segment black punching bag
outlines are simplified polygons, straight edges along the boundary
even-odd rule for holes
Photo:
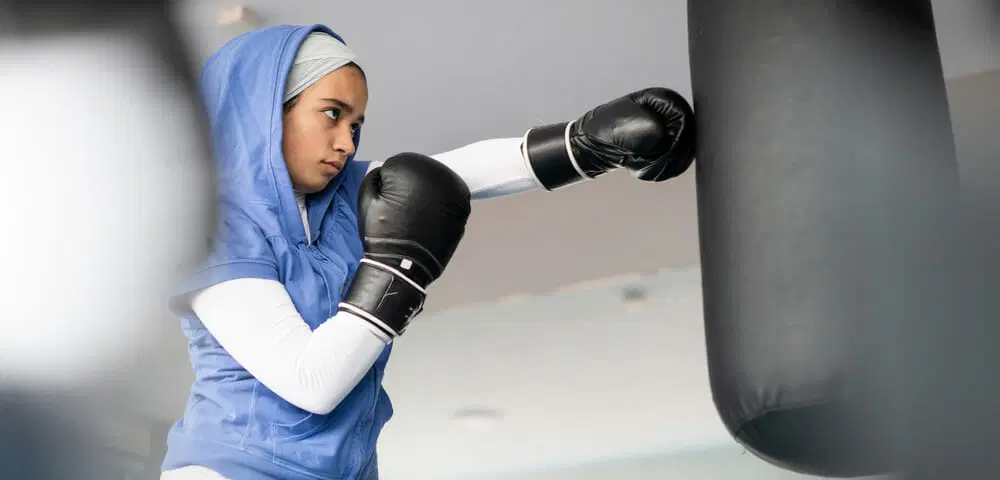
[[[895,437],[908,406],[893,404],[885,394],[902,382],[893,348],[908,337],[907,328],[943,318],[940,270],[946,263],[941,246],[948,212],[957,194],[957,170],[945,88],[929,0],[692,0],[688,2],[690,52],[695,109],[698,121],[697,187],[707,349],[714,401],[726,427],[743,446],[766,461],[788,470],[821,476],[848,477],[888,473],[896,469]]]

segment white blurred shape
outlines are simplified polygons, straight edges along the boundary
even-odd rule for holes
[[[248,31],[252,29],[260,28],[262,26],[260,18],[256,11],[248,7],[241,5],[236,6],[222,7],[217,11],[217,25],[222,26],[234,26],[244,28]]]
[[[176,77],[169,74],[158,53],[141,39],[95,34],[40,40],[5,40],[0,46],[0,226],[0,379],[5,387],[60,388],[77,386],[126,369],[136,355],[154,346],[166,318],[166,294],[175,286],[182,268],[187,268],[203,254],[209,237],[215,200],[209,158],[199,142],[196,105],[184,96]]]

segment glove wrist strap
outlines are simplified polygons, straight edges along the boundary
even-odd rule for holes
[[[540,184],[547,190],[553,190],[571,185],[591,178],[579,164],[572,150],[569,140],[569,134],[574,122],[565,122],[532,128],[525,135],[522,147],[522,153],[531,171]]]
[[[342,302],[338,306],[339,310],[351,313],[367,321],[391,339],[402,335],[411,320],[422,311],[426,294],[423,288],[400,271],[390,266],[364,257]]]

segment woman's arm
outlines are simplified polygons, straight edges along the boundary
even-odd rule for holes
[[[556,190],[593,179],[619,168],[626,167],[637,179],[658,183],[685,173],[694,160],[695,124],[691,107],[681,95],[670,89],[655,87],[633,92],[594,108],[575,120],[532,127],[522,138],[498,138],[476,142],[432,157],[447,165],[466,181],[474,199],[490,198],[537,190]]]
[[[522,154],[523,138],[497,138],[477,142],[452,150],[431,156],[448,166],[460,176],[468,184],[474,200],[486,199],[538,190],[542,188]]]
[[[328,414],[344,399],[371,367],[386,347],[388,339],[365,321],[347,312],[339,312],[313,331],[302,319],[283,285],[276,281],[250,278],[242,278],[219,283],[198,292],[192,298],[191,308],[209,331],[238,363],[268,388],[293,405],[315,414]]]
[[[497,138],[480,141],[452,150],[430,156],[448,166],[464,180],[469,187],[473,201],[527,192],[543,188],[523,157],[521,147],[524,138]],[[371,162],[369,170],[378,166],[382,163]]]

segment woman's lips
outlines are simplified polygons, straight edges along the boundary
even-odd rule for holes
[[[343,163],[341,162],[325,161],[321,161],[321,165],[325,167],[326,169],[331,171],[338,172],[343,168]]]

